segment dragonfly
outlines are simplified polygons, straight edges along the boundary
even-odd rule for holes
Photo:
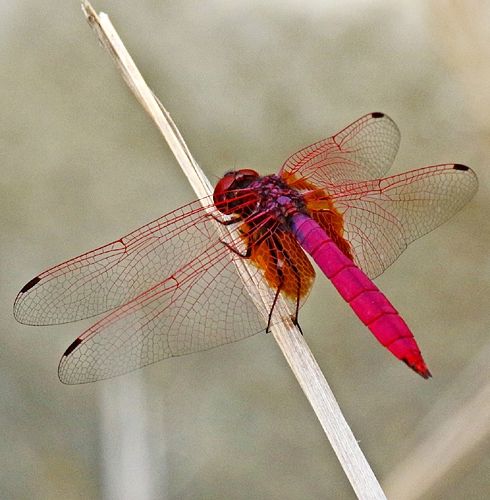
[[[384,177],[391,166],[399,148],[400,132],[393,120],[383,113],[373,112],[360,118],[336,134],[302,149],[288,158],[277,174],[263,176],[248,168],[228,172],[218,181],[212,196],[187,204],[112,242],[48,269],[30,280],[19,292],[14,302],[14,316],[21,323],[32,325],[62,324],[106,314],[70,344],[60,359],[58,374],[62,383],[77,384],[115,377],[167,358],[205,350],[236,341],[270,329],[272,324],[289,319],[298,324],[299,310],[310,292],[315,276],[312,259],[361,321],[384,347],[425,379],[431,376],[413,334],[396,309],[372,281],[394,262],[410,243],[446,221],[463,207],[475,194],[478,184],[476,174],[466,165],[452,163],[435,165]],[[247,291],[248,281],[264,283],[271,292],[266,300],[268,315],[261,315]],[[288,319],[277,305],[280,296],[289,306]],[[246,262],[248,271],[246,277],[236,271],[240,262]]]

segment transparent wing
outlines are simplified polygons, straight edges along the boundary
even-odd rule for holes
[[[344,236],[350,243],[355,262],[372,278],[376,277],[392,264],[410,243],[445,222],[463,207],[475,195],[478,185],[475,173],[466,166],[457,164],[444,164],[422,168],[386,178],[336,186],[329,191],[335,207],[342,215],[344,220]]]
[[[266,324],[259,314],[237,273],[233,259],[240,259],[219,242],[211,244],[197,257],[171,276],[126,304],[113,311],[82,334],[67,350],[60,361],[59,376],[61,381],[68,384],[84,383],[114,377],[167,358],[209,349],[224,344],[240,340],[263,330]],[[260,273],[259,268],[251,272]]]
[[[387,172],[391,166],[398,151],[400,140],[400,133],[398,128],[391,118],[384,114],[378,112],[365,115],[335,135],[311,145],[297,152],[287,159],[280,171],[280,176],[291,186],[300,189],[325,186],[378,178]],[[311,185],[306,186],[304,180]]]
[[[68,384],[79,384],[117,376],[170,357],[178,356],[209,349],[240,340],[264,330],[266,326],[268,313],[273,310],[271,324],[281,321],[280,311],[273,307],[277,288],[275,262],[251,259],[246,278],[253,287],[257,281],[262,288],[261,296],[264,303],[263,315],[258,311],[237,271],[235,261],[242,261],[241,257],[218,240],[214,240],[195,258],[161,282],[110,313],[78,337],[67,349],[59,364],[59,376],[61,381]],[[290,265],[297,264],[299,282],[292,274],[289,264],[282,267],[285,277],[282,294],[291,307],[291,316],[295,313],[297,302],[301,305],[308,294],[314,278],[314,272],[306,257],[290,234],[276,235],[272,232],[269,236],[271,248],[275,246],[278,261],[290,259]],[[244,245],[239,227],[233,229],[227,243],[241,253]],[[296,299],[294,293],[301,293],[300,299]],[[281,243],[279,248],[274,241]]]
[[[195,201],[163,216],[148,224],[113,242],[51,268],[37,276],[24,286],[16,298],[14,305],[14,314],[17,320],[26,324],[37,325],[60,324],[94,316],[124,304],[147,289],[162,281],[187,261],[194,259],[212,241],[216,241],[219,237],[215,224],[199,201]],[[214,210],[211,205],[207,210]]]
[[[225,238],[228,245],[224,245],[216,222],[210,215],[218,216],[218,211],[209,206],[205,209],[197,201],[165,216],[116,241],[51,268],[29,282],[19,293],[14,306],[16,318],[26,323],[50,324],[76,320],[112,309],[110,313],[76,339],[65,352],[59,364],[59,378],[66,383],[83,383],[119,375],[166,358],[208,349],[245,338],[263,330],[267,322],[267,313],[272,310],[277,288],[282,288],[282,293],[294,309],[298,303],[295,293],[301,294],[302,303],[312,285],[314,273],[305,255],[294,251],[298,246],[289,234],[276,232],[278,226],[270,216],[261,217],[262,226],[248,226],[246,221],[228,227],[229,233]],[[259,258],[251,259],[247,279],[263,288],[264,309],[261,314],[253,303],[236,268],[236,263],[246,251],[247,241],[242,228],[246,227],[250,241],[257,241],[256,231],[264,230],[266,238],[259,238],[269,253],[258,253]],[[271,322],[281,321],[280,312],[274,310]],[[278,279],[279,273],[285,277],[282,285]],[[299,273],[291,277],[295,269]]]

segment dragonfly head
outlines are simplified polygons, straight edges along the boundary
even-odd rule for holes
[[[214,189],[213,200],[216,207],[221,213],[228,215],[236,213],[241,213],[244,209],[256,204],[257,195],[247,188],[252,181],[256,180],[259,176],[257,172],[251,169],[242,169],[240,170],[227,172],[219,181]]]

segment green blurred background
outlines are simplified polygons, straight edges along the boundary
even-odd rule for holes
[[[411,325],[435,378],[425,382],[378,345],[322,276],[301,314],[303,331],[370,463],[392,498],[486,498],[490,497],[488,419],[490,290],[489,160],[490,130],[490,2],[478,1],[249,1],[193,1],[165,2],[146,0],[136,2],[98,1],[94,8],[107,11],[148,82],[172,114],[197,160],[214,183],[227,168],[252,167],[265,174],[276,171],[289,153],[333,133],[365,113],[383,110],[396,120],[404,137],[394,171],[453,161],[468,164],[479,173],[480,191],[467,207],[450,222],[411,247],[377,282]],[[63,386],[57,379],[57,362],[66,347],[90,322],[54,327],[26,327],[16,323],[10,310],[16,293],[32,277],[49,266],[114,239],[194,198],[192,191],[153,124],[133,98],[85,22],[77,1],[32,2],[0,1],[0,145],[2,172],[0,183],[1,235],[0,498],[19,498],[320,499],[355,498],[313,412],[270,335],[261,335],[215,350],[164,362],[115,380],[83,386]]]

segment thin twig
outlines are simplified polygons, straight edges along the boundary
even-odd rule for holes
[[[272,333],[313,408],[357,496],[362,499],[382,499],[386,498],[375,476],[342,414],[337,402],[307,344],[298,329],[290,321],[272,326]],[[152,118],[163,135],[194,190],[199,198],[204,198],[212,193],[211,185],[192,156],[170,115],[156,98],[145,82],[110,21],[108,16],[104,13],[97,14],[88,1],[82,3],[82,8],[90,25],[97,35],[102,44],[111,55],[122,74],[124,79],[139,101]],[[246,263],[239,261],[237,269],[260,314],[267,318],[266,305],[270,290],[262,280],[253,282]],[[282,300],[278,305],[279,311],[286,312],[288,307]],[[287,313],[280,316],[286,317]]]

